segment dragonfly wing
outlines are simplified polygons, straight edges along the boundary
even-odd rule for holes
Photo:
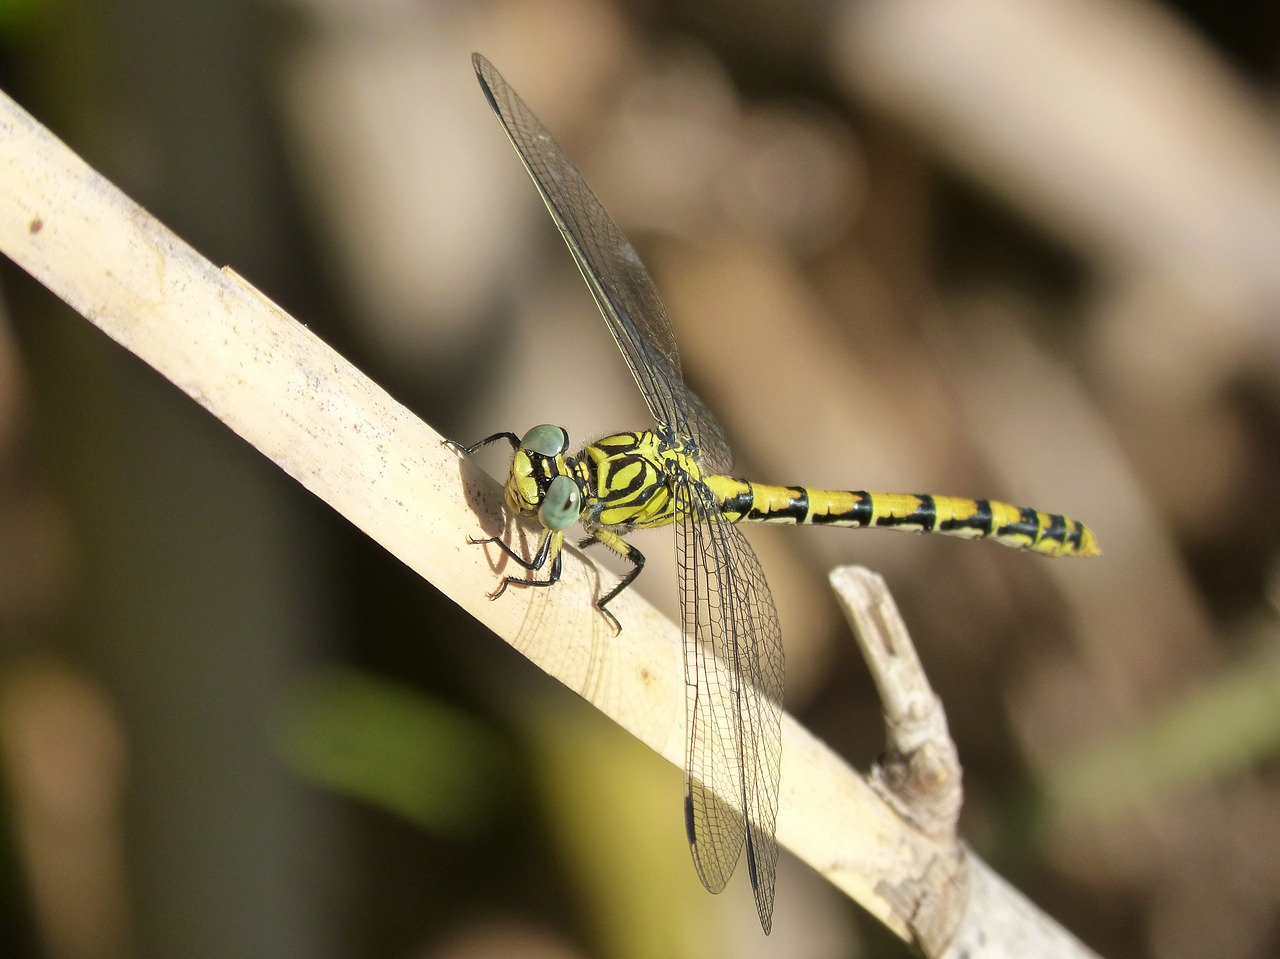
[[[675,481],[677,512],[677,559],[682,579],[680,592],[684,634],[689,739],[686,769],[686,820],[694,862],[704,885],[714,893],[722,889],[735,868],[744,843],[759,915],[766,932],[771,926],[778,849],[775,834],[780,778],[783,653],[777,613],[757,557],[740,531],[723,518],[712,492],[700,481],[683,475]]]
[[[486,96],[539,191],[595,299],[658,425],[678,437],[692,436],[716,472],[728,471],[728,450],[721,431],[707,407],[691,397],[684,383],[678,351],[667,313],[651,277],[633,247],[545,127],[485,57],[473,53],[473,64]]]
[[[733,455],[721,424],[697,393],[686,387],[686,396],[689,403],[688,418],[699,448],[697,458],[704,471],[722,474],[731,473],[733,462]]]

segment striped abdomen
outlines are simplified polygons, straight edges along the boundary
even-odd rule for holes
[[[816,490],[799,487],[778,487],[718,475],[703,477],[719,499],[724,515],[733,522],[757,522],[879,528],[938,533],[969,538],[989,538],[1010,547],[1033,550],[1047,556],[1092,556],[1100,553],[1094,533],[1082,523],[1061,515],[1046,513],[993,500],[976,500],[935,495]]]

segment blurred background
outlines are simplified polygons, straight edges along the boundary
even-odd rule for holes
[[[957,540],[829,530],[749,530],[778,599],[788,650],[787,708],[855,765],[866,768],[882,741],[877,701],[824,581],[830,565],[857,561],[886,575],[947,710],[965,769],[964,835],[1005,877],[1107,957],[1252,959],[1280,955],[1280,351],[1275,322],[1280,301],[1280,6],[1203,0],[847,0],[843,3],[597,0],[5,0],[0,3],[0,86],[113,181],[216,263],[230,264],[446,435],[465,440],[553,421],[577,441],[649,423],[638,393],[560,240],[476,84],[468,54],[483,51],[552,130],[647,261],[668,304],[690,381],[723,420],[742,474],[770,482],[998,497],[1084,518],[1100,535],[1102,560],[1057,562]],[[784,852],[772,937],[760,935],[744,874],[717,898],[697,883],[682,833],[679,775],[475,624],[172,387],[5,261],[0,290],[0,954],[17,959],[188,957],[898,957],[909,951]],[[651,561],[638,587],[661,606],[676,603],[670,531],[636,537]],[[481,460],[497,476],[508,464],[497,449]]]

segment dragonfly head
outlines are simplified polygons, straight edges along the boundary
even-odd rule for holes
[[[544,424],[531,429],[524,435],[515,454],[504,492],[508,507],[523,515],[537,518],[545,529],[562,531],[572,526],[578,519],[583,507],[582,493],[565,460],[569,442],[567,432],[561,427]]]

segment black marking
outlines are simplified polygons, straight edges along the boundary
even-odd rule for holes
[[[944,521],[938,524],[938,530],[944,532],[968,529],[978,530],[983,536],[990,536],[994,525],[994,517],[989,499],[980,499],[975,501],[977,508],[968,518],[955,518]]]
[[[754,504],[754,490],[750,483],[746,483],[736,494],[721,500],[719,504],[722,513],[735,517],[740,521],[748,518]]]
[[[603,438],[592,445],[597,449],[605,451],[611,457],[630,455],[639,455],[637,451],[641,448],[641,434],[635,433],[625,433]]]
[[[1036,543],[1040,537],[1040,529],[1037,511],[1029,508],[1019,507],[1019,520],[999,528],[996,532],[997,537],[1025,538],[1032,544]]]
[[[937,522],[937,515],[936,504],[933,496],[929,494],[913,494],[919,502],[917,508],[910,513],[900,516],[882,516],[876,519],[876,527],[905,527],[916,528],[926,532],[932,532]]]
[[[810,519],[810,523],[815,526],[830,525],[865,527],[871,524],[874,517],[874,510],[871,495],[864,491],[850,491],[849,495],[855,499],[853,505],[848,510],[815,513]]]
[[[798,524],[806,522],[809,518],[811,508],[809,491],[802,487],[787,487],[791,494],[785,514],[793,519]]]
[[[1067,518],[1060,514],[1047,514],[1048,523],[1046,528],[1040,534],[1041,538],[1060,544],[1065,543],[1068,534]]]
[[[531,470],[538,492],[539,503],[545,498],[552,481],[560,472],[559,468],[552,458],[539,454],[526,451],[526,455],[530,457]]]
[[[609,459],[604,485],[608,492],[607,497],[610,502],[639,501],[643,502],[647,497],[647,492],[661,485],[654,473],[643,459],[637,457]],[[624,485],[618,482],[618,475],[625,470],[633,470],[634,474]]]
[[[753,505],[744,518],[749,520],[772,522],[788,520],[798,525],[807,522],[809,511],[809,491],[802,487],[785,487],[790,495],[786,505],[782,507],[770,506],[764,509]]]

